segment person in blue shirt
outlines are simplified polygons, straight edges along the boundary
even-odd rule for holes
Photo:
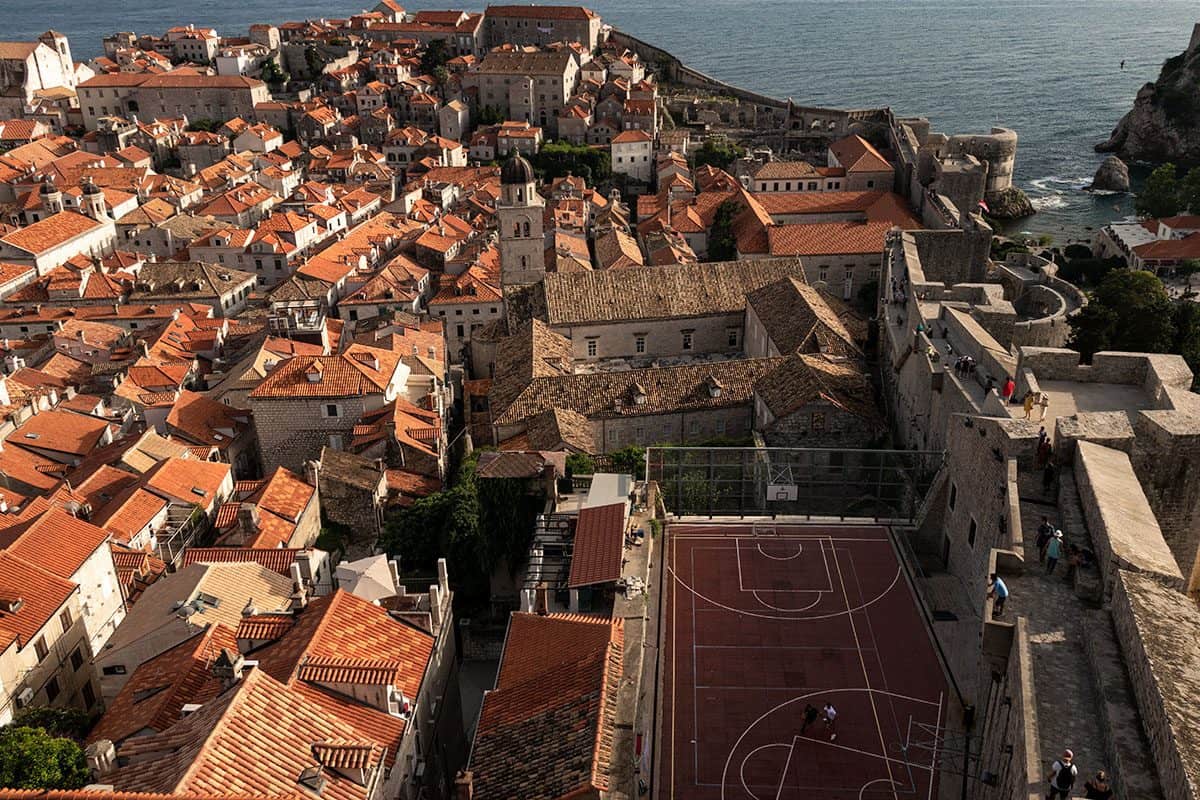
[[[1046,552],[1046,574],[1053,574],[1057,563],[1062,554],[1063,544],[1063,535],[1061,530],[1056,530],[1054,535],[1049,541]]]
[[[988,596],[994,598],[993,613],[993,617],[1001,617],[1005,603],[1009,595],[1009,591],[1003,580],[997,574],[992,573],[989,578]]]

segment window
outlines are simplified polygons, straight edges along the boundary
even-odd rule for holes
[[[460,323],[456,325],[456,334],[458,338],[462,338],[464,335],[464,325]]]
[[[825,412],[813,412],[811,415],[810,425],[812,432],[824,432],[826,424]]]
[[[695,436],[699,435],[700,430],[700,426],[697,420],[690,421],[689,430],[690,435]]]
[[[57,677],[53,677],[45,684],[45,689],[48,702],[52,703],[61,692],[58,682]]]
[[[340,410],[337,404],[326,404],[324,408],[326,418],[336,418],[340,416]]]
[[[76,647],[70,656],[70,660],[73,670],[78,671],[83,664],[84,659],[81,651],[79,647]]]
[[[818,268],[818,281],[827,281],[828,277],[828,266],[822,266]]]
[[[596,339],[588,339],[586,345],[588,357],[596,357],[598,353],[598,343]]]
[[[693,349],[693,336],[692,332],[684,332],[682,335],[682,350],[689,351]]]
[[[869,189],[874,188],[874,180],[868,180],[867,183],[867,188]]]
[[[105,666],[102,669],[102,674],[107,676],[116,675],[125,675],[127,671],[125,666],[120,664]]]
[[[968,545],[973,549],[975,544],[977,529],[977,523],[975,519],[971,517],[969,525],[968,538]]]
[[[635,337],[635,352],[641,354],[645,352],[646,346],[646,341],[645,336],[640,335]]]
[[[59,620],[62,627],[63,633],[68,633],[73,623],[73,617],[69,608],[64,608],[59,616]]]
[[[717,419],[715,422],[715,433],[719,436],[723,436],[726,432],[726,424],[724,419]]]
[[[48,656],[49,652],[44,636],[38,638],[35,642],[35,650],[39,663]]]
[[[90,710],[95,703],[96,698],[95,693],[90,681],[88,681],[82,688],[81,692],[85,707],[85,708]]]
[[[948,507],[952,512],[954,509],[956,504],[957,492],[957,488],[956,484],[952,482],[949,497]]]
[[[336,450],[341,450],[343,446],[343,437],[339,434],[331,434],[328,439],[330,448]]]
[[[739,331],[735,328],[727,329],[727,343],[729,347],[736,348],[739,344]]]

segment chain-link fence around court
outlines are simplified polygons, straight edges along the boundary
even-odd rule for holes
[[[648,479],[658,482],[668,513],[683,516],[779,516],[846,519],[870,519],[882,522],[912,522],[945,459],[941,451],[866,450],[815,448],[693,447],[649,447],[646,453]]]

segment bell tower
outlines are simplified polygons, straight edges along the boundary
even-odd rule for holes
[[[497,202],[497,214],[500,237],[499,243],[502,287],[531,285],[538,282],[545,275],[544,238],[544,200],[538,192],[532,164],[514,150],[501,169],[501,195]]]

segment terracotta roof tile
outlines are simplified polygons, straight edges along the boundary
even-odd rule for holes
[[[471,756],[470,769],[475,773],[475,798],[483,800],[529,796],[533,785],[540,796],[559,797],[600,793],[608,789],[615,720],[616,695],[620,677],[623,642],[622,620],[573,616],[520,614],[512,615],[495,691],[485,694]]]
[[[624,502],[610,505],[580,509],[578,516],[568,582],[569,588],[575,588],[616,581],[621,575],[626,513]]]

